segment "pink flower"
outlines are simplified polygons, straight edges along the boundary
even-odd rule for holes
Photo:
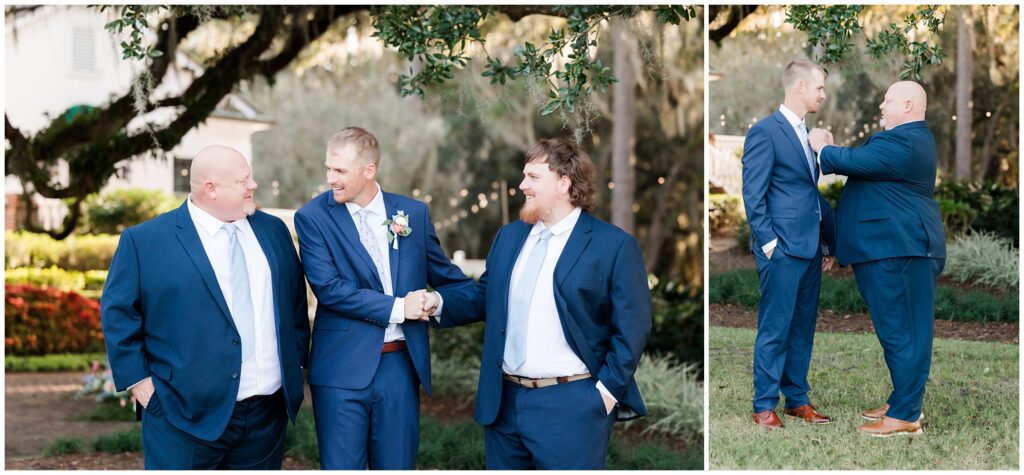
[[[391,225],[391,229],[392,233],[396,235],[400,235],[404,232],[405,228],[406,227],[397,223],[392,223]]]

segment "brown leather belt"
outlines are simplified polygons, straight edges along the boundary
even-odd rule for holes
[[[397,340],[390,342],[384,343],[381,352],[383,354],[407,349],[407,343],[403,340]]]
[[[503,379],[527,388],[533,389],[546,387],[590,378],[591,374],[587,373],[569,376],[546,378],[529,378],[511,375],[503,373]]]

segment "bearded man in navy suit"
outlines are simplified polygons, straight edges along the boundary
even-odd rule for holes
[[[647,415],[635,378],[636,369],[651,330],[651,301],[643,259],[636,238],[588,213],[595,201],[594,166],[572,139],[545,139],[527,152],[520,188],[526,199],[518,220],[500,228],[487,257],[485,274],[475,286],[438,289],[446,304],[436,320],[441,328],[485,320],[485,336],[474,419],[484,426],[486,461],[488,469],[603,469],[613,422]]]
[[[303,398],[302,366],[306,363],[309,335],[305,281],[289,230],[280,219],[254,209],[253,192],[257,187],[246,159],[237,150],[213,145],[198,152],[191,165],[189,198],[178,208],[123,232],[112,262],[101,301],[101,313],[108,357],[116,388],[121,391],[129,387],[140,408],[145,469],[230,469],[273,470],[281,469],[287,418],[294,420]]]
[[[751,249],[755,256],[761,294],[753,363],[753,423],[768,429],[780,429],[784,425],[775,412],[781,394],[785,396],[785,415],[814,424],[829,424],[831,419],[817,411],[810,401],[808,375],[817,316],[821,273],[832,266],[833,260],[827,256],[834,248],[834,212],[817,188],[819,172],[807,139],[806,114],[817,112],[825,98],[824,73],[820,66],[806,60],[797,60],[788,64],[783,72],[784,102],[773,114],[761,120],[751,128],[744,141],[742,183],[744,206],[751,229]]]
[[[922,404],[930,368],[937,278],[944,266],[946,254],[945,236],[938,204],[933,198],[937,167],[936,144],[925,118],[927,95],[920,85],[911,81],[900,81],[890,86],[880,107],[884,131],[872,135],[862,146],[851,148],[831,145],[831,134],[818,128],[810,133],[810,144],[818,152],[822,173],[845,175],[848,179],[839,201],[837,258],[841,265],[852,265],[858,288],[868,306],[876,332],[883,349],[893,388],[885,404],[863,412],[861,417],[873,421],[860,427],[859,431],[878,437],[921,433]]]

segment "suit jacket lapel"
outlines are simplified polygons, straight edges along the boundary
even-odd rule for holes
[[[176,236],[199,273],[222,313],[232,327],[235,328],[233,319],[231,315],[211,264],[200,239],[196,228],[189,212],[186,201],[177,211],[177,231]]]
[[[499,287],[506,289],[502,294],[504,299],[501,308],[503,312],[505,325],[507,322],[507,314],[511,290],[511,278],[518,256],[522,249],[532,227],[520,222],[518,227],[512,229],[509,238],[512,247],[506,258],[507,260],[498,275],[499,279],[497,283]]]
[[[270,237],[266,230],[263,226],[258,224],[253,219],[248,219],[250,226],[253,230],[256,238],[267,259],[270,269],[272,288],[271,296],[273,300],[274,308],[275,328],[280,328],[280,318],[277,305],[277,293],[272,290],[281,288],[279,284],[280,275],[277,271],[279,268],[276,254]]]
[[[393,246],[389,245],[387,251],[389,258],[391,279],[392,283],[392,291],[395,296],[399,295],[397,286],[400,260],[399,258],[403,243],[399,243],[397,251]],[[385,206],[386,214],[386,220],[398,213],[397,204],[392,194],[383,192]],[[400,236],[395,236],[395,239],[400,239]]]
[[[797,152],[804,169],[808,172],[808,176],[813,183],[815,181],[811,171],[807,166],[807,154],[800,140],[792,126],[781,111],[777,111],[773,114],[779,123],[781,129],[783,133]]]
[[[570,235],[568,240],[556,264],[554,272],[554,282],[556,289],[565,280],[574,265],[590,242],[590,235],[592,227],[592,219],[588,212],[583,211],[580,216]]]
[[[327,193],[325,197],[327,201],[329,209],[329,213],[340,227],[344,238],[348,241],[349,245],[363,261],[366,267],[365,268],[380,286],[380,291],[383,291],[383,287],[373,262],[360,239],[358,231],[350,213],[346,205],[335,202],[331,194]]]

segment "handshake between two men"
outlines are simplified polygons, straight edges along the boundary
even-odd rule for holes
[[[406,320],[419,321],[428,321],[431,315],[436,312],[440,303],[440,296],[435,292],[429,292],[424,289],[411,292],[404,297],[404,312]]]

